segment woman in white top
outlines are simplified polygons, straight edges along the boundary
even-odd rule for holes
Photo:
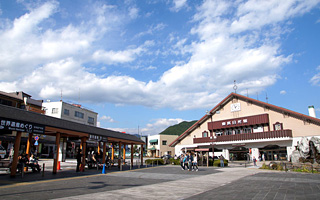
[[[192,171],[196,170],[195,169],[195,167],[197,172],[198,170],[197,162],[198,158],[197,153],[195,153],[194,156],[192,166],[193,164],[193,168]]]

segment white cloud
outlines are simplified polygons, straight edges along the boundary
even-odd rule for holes
[[[281,90],[280,93],[281,95],[285,95],[287,92],[285,90]]]
[[[45,99],[59,97],[61,88],[64,92],[64,97],[71,100],[77,98],[80,88],[82,101],[94,103],[107,102],[117,104],[141,105],[155,108],[170,107],[180,110],[211,107],[233,90],[233,80],[237,80],[239,94],[247,91],[254,94],[276,83],[279,78],[278,74],[284,64],[291,62],[292,56],[281,55],[281,42],[280,38],[284,32],[277,28],[295,16],[307,13],[318,1],[302,1],[293,3],[274,1],[267,1],[263,7],[255,6],[256,1],[204,1],[203,5],[199,7],[193,18],[194,27],[190,31],[193,37],[180,39],[172,48],[181,50],[175,54],[183,54],[187,51],[190,56],[183,61],[173,59],[173,62],[180,63],[175,66],[163,66],[167,69],[157,80],[148,82],[140,81],[132,76],[110,75],[97,75],[85,66],[92,65],[92,61],[108,65],[128,63],[138,60],[144,53],[156,54],[150,48],[156,45],[154,41],[147,41],[140,45],[130,46],[117,51],[110,48],[102,48],[107,42],[99,45],[100,39],[104,38],[107,31],[115,27],[127,18],[116,14],[116,7],[105,5],[100,7],[88,21],[84,21],[80,25],[70,24],[57,28],[53,27],[46,28],[41,24],[51,18],[59,9],[59,4],[48,2],[11,22],[11,26],[0,31],[0,71],[0,90],[9,91],[22,90]],[[167,25],[159,23],[150,27],[148,31],[139,34],[141,36],[163,30]],[[318,86],[320,82],[320,74],[316,74],[309,82]],[[154,127],[160,127],[161,123],[155,122],[145,131],[151,133]],[[148,63],[149,69],[154,69],[153,65]],[[179,5],[185,5],[182,0]],[[146,62],[143,57],[140,62]]]
[[[141,32],[135,36],[136,38],[141,37],[147,35],[152,35],[156,32],[163,30],[167,25],[166,25],[163,23],[158,23],[160,24],[153,25],[149,27],[147,31],[143,32]]]
[[[100,120],[105,121],[112,123],[113,123],[117,122],[112,118],[109,116],[105,116],[105,115],[101,117],[100,116]]]
[[[141,129],[142,134],[148,134],[153,135],[158,134],[170,126],[180,123],[185,120],[183,120],[178,118],[176,119],[167,119],[163,118],[161,119],[157,119],[152,123],[147,124],[146,127]]]
[[[309,83],[310,82],[312,85],[319,86],[320,86],[320,72],[316,74],[310,79]],[[319,66],[315,69],[319,71],[320,71],[320,66]]]
[[[171,7],[171,11],[173,11],[177,12],[183,8],[183,7],[187,6],[187,0],[173,0],[173,7]]]
[[[139,9],[135,7],[133,7],[129,9],[129,16],[133,19],[137,18],[139,14]]]
[[[170,126],[178,124],[185,120],[177,118],[178,119],[167,119],[163,118],[159,119],[156,119],[152,120],[152,123],[147,124],[146,127],[140,127],[138,131],[138,128],[106,128],[108,129],[116,131],[125,132],[131,134],[138,134],[139,131],[140,136],[141,135],[155,135],[160,133]]]

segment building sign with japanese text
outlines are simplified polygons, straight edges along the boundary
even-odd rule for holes
[[[0,118],[0,130],[18,131],[23,132],[40,134],[44,134],[45,132],[45,127],[42,125],[26,122],[21,121],[17,120],[8,119],[4,118]]]
[[[208,122],[208,129],[210,130],[214,130],[230,128],[237,127],[246,126],[250,126],[264,124],[268,124],[269,122],[269,115],[267,114],[263,114],[261,115],[247,116],[245,117],[229,119],[221,120],[212,122]]]

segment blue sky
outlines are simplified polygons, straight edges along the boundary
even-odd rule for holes
[[[64,101],[78,103],[99,113],[99,120],[101,127],[122,131],[134,134],[138,132],[145,134],[157,134],[169,126],[185,120],[197,120],[233,91],[233,80],[237,81],[238,93],[265,101],[267,95],[269,103],[305,114],[309,105],[315,106],[317,116],[320,117],[320,0],[290,1],[271,0],[267,1],[249,0],[226,1],[222,0],[193,1],[189,0],[167,0],[85,1],[81,0],[61,1],[1,0],[0,8],[0,90],[8,92],[23,91],[38,99],[56,101],[62,97]]]

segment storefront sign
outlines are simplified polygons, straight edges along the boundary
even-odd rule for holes
[[[17,131],[31,133],[44,134],[45,130],[45,127],[42,125],[31,123],[15,120],[0,118],[0,130],[4,130]]]

